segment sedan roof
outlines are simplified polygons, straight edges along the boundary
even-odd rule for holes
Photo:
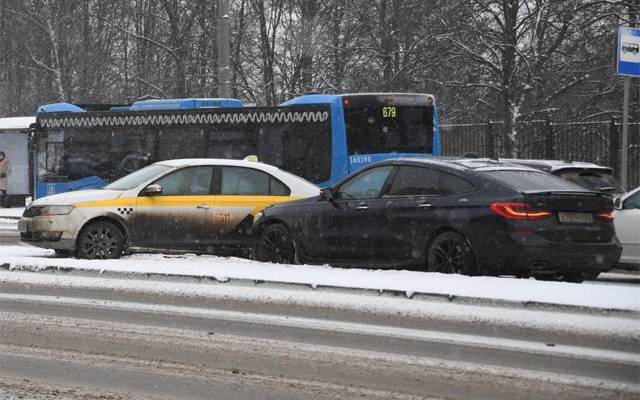
[[[523,170],[539,172],[541,170],[526,166],[510,163],[499,159],[479,158],[473,158],[439,157],[437,158],[399,158],[394,160],[405,162],[421,163],[433,165],[438,165],[452,168],[460,170],[482,171],[503,170]]]

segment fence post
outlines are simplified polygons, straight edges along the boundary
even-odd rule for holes
[[[545,158],[550,160],[554,158],[554,141],[553,128],[551,124],[550,117],[547,116],[545,123],[544,139],[545,149]]]
[[[485,137],[485,153],[488,158],[496,158],[495,143],[495,137],[492,130],[491,122],[490,120],[486,122]]]
[[[610,166],[614,172],[614,176],[619,177],[620,175],[619,163],[620,149],[619,138],[618,131],[615,119],[611,116],[609,127],[609,139],[610,137],[609,146]]]

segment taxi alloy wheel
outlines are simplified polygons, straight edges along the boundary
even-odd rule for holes
[[[475,265],[472,249],[464,236],[456,232],[445,232],[439,235],[431,242],[428,252],[427,269],[429,272],[452,273],[464,274],[469,275],[474,273]]]
[[[260,237],[257,248],[257,256],[258,260],[263,261],[282,264],[293,264],[295,260],[295,247],[289,231],[283,224],[273,224],[264,229]]]
[[[77,254],[80,258],[91,259],[112,259],[119,258],[123,251],[124,243],[124,239],[122,233],[118,227],[111,223],[104,221],[92,223],[83,229],[78,239]]]

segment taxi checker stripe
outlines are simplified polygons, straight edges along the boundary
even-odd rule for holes
[[[222,195],[195,195],[193,196],[166,196],[144,197],[131,197],[108,200],[100,200],[85,202],[74,204],[75,208],[109,208],[116,207],[118,212],[122,214],[122,210],[129,209],[129,213],[133,212],[132,204],[136,204],[137,207],[187,207],[203,204],[228,207],[239,206],[245,207],[249,205],[256,206],[251,214],[255,214],[263,209],[270,204],[300,199],[296,196],[266,196]]]

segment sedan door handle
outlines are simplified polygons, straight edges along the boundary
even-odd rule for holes
[[[432,204],[428,203],[420,203],[419,205],[418,203],[418,208],[425,209],[431,208],[432,206]]]
[[[199,209],[209,209],[212,207],[206,204],[201,204],[196,207]]]
[[[362,211],[367,210],[369,209],[368,205],[360,205],[356,207],[356,209]]]

